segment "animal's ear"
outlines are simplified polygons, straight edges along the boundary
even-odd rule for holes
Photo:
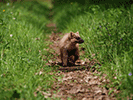
[[[79,34],[78,30],[76,33]]]
[[[73,34],[75,33],[71,32],[70,33],[70,37],[73,37]]]

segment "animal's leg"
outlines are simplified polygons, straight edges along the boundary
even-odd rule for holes
[[[67,66],[68,60],[68,54],[67,49],[64,48],[62,51],[62,63],[64,67]]]

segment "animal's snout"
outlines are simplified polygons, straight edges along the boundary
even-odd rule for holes
[[[84,43],[84,40],[81,38],[80,37],[79,43]]]

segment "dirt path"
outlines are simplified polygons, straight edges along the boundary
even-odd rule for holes
[[[60,66],[57,71],[59,71],[60,69],[60,73],[57,72],[56,75],[59,76],[63,76],[62,79],[56,79],[56,81],[53,85],[51,90],[50,88],[45,94],[44,92],[42,93],[46,98],[48,97],[52,98],[53,97],[61,98],[61,100],[83,100],[116,100],[116,94],[120,92],[114,88],[114,91],[110,93],[108,93],[112,90],[104,87],[102,87],[106,84],[110,83],[110,82],[107,78],[106,80],[106,75],[104,74],[101,75],[101,73],[97,71],[95,67],[91,68],[93,66],[98,63],[100,67],[102,65],[95,59],[90,60],[86,58],[84,60],[80,60],[76,62],[77,66],[65,67]],[[50,52],[55,56],[47,63],[49,66],[59,65],[61,61],[59,55],[60,51],[59,53],[58,43],[60,39],[60,35],[63,35],[63,33],[59,32],[58,34],[56,26],[53,22],[52,24],[52,17],[53,13],[51,14],[50,15],[51,23],[47,24],[48,29],[50,29],[52,33],[49,38],[49,42],[50,41],[54,44],[50,45],[49,44],[49,49],[52,49],[53,51],[54,52]],[[80,54],[80,55],[84,55],[85,51],[83,50],[86,49],[81,47]],[[47,51],[49,52],[49,50]],[[56,90],[56,94],[55,92]],[[52,13],[52,10],[51,11]]]
[[[52,98],[53,97],[58,97],[62,99],[60,100],[66,100],[69,98],[71,98],[73,100],[116,100],[116,95],[114,95],[120,92],[115,89],[113,90],[116,92],[112,92],[109,96],[110,89],[103,87],[104,85],[109,83],[109,80],[105,78],[106,76],[104,73],[102,76],[100,72],[99,72],[94,68],[91,69],[91,66],[98,64],[100,65],[97,60],[93,59],[92,62],[85,58],[85,61],[81,60],[80,59],[77,63],[77,66],[65,67],[60,66],[58,70],[62,71],[61,72],[56,74],[58,76],[63,76],[63,78],[61,79],[56,79],[57,81],[53,84],[52,89],[48,90],[48,93],[46,93],[43,95],[47,98],[48,97]],[[54,44],[50,45],[49,44],[50,49],[54,50],[54,52],[51,52],[54,56],[51,61],[48,62],[48,65],[53,66],[61,63],[59,55],[58,43],[60,39],[59,35],[64,35],[60,32],[61,33],[56,33],[56,25],[51,23],[50,24],[46,26],[53,30],[54,31],[50,37],[50,41]],[[84,49],[86,48],[81,48],[81,54],[84,54]],[[100,76],[100,77],[98,76],[99,74]],[[56,92],[56,93],[54,92],[55,90]]]

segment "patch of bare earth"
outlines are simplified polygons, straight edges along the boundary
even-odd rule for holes
[[[96,63],[100,65],[100,63],[96,60],[95,59],[91,60],[91,61],[86,58],[83,62],[83,60],[79,60],[77,61],[75,66],[68,67],[64,67],[60,66],[58,70],[61,70],[61,72],[56,74],[59,76],[63,76],[63,78],[61,79],[56,79],[57,81],[53,84],[52,89],[48,90],[50,94],[49,97],[58,97],[62,99],[60,100],[66,100],[69,98],[73,99],[72,100],[76,99],[74,100],[115,100],[115,94],[119,93],[119,91],[115,90],[116,91],[112,92],[110,96],[108,94],[110,90],[109,90],[104,87],[102,87],[105,83],[109,83],[109,80],[105,78],[106,76],[107,75],[102,75],[101,77],[93,75],[96,74],[102,74],[95,69],[96,68],[90,69],[91,67],[89,66],[92,66],[96,64]],[[53,42],[53,44],[49,46],[50,48],[54,50],[53,55],[55,55],[55,57],[56,61],[53,61],[49,62],[49,65],[56,65],[60,63],[61,61],[60,62],[59,52],[58,43],[60,39],[59,35],[63,34],[61,33],[52,33],[52,34],[50,37],[51,42]],[[85,49],[81,48],[81,52],[85,51],[83,50]],[[56,93],[52,92],[55,91],[56,91]]]
[[[101,75],[100,71],[99,73],[95,68],[90,69],[92,68],[90,67],[96,64],[102,65],[95,59],[94,59],[90,61],[89,59],[85,58],[83,62],[83,60],[79,60],[77,61],[75,66],[65,67],[60,66],[58,69],[59,71],[60,69],[60,73],[57,72],[56,76],[64,76],[60,79],[57,78],[53,85],[52,84],[52,88],[47,91],[47,93],[40,90],[37,90],[43,93],[41,94],[45,96],[45,98],[51,97],[49,98],[56,97],[61,98],[61,100],[66,100],[69,98],[71,98],[73,100],[116,100],[116,95],[114,95],[120,92],[114,88],[114,92],[112,92],[109,96],[108,94],[110,90],[102,86],[105,84],[107,84],[111,82],[107,79],[105,74]],[[60,39],[59,35],[64,35],[60,32],[61,33],[55,33],[54,31],[50,37],[50,41],[54,43],[48,47],[50,47],[50,49],[54,50],[54,52],[50,52],[51,53],[54,55],[54,58],[47,63],[47,65],[52,66],[56,65],[60,65],[61,61],[59,55],[60,52],[59,51],[58,44]],[[80,49],[81,54],[84,54],[85,51],[83,50],[86,48],[81,48],[81,51]],[[96,76],[95,74],[99,74],[101,76]],[[48,51],[49,53],[49,49]]]

